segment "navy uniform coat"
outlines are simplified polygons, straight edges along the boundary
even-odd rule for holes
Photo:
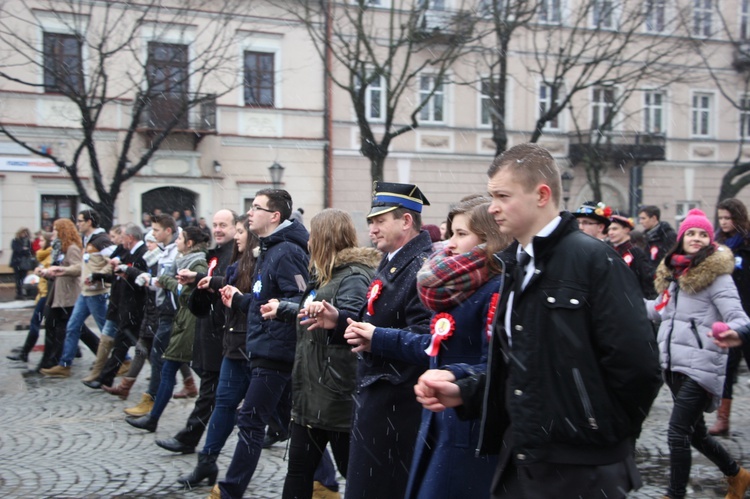
[[[357,379],[346,491],[346,498],[366,498],[403,497],[407,484],[412,457],[421,417],[421,406],[416,402],[413,387],[427,366],[417,366],[404,361],[365,352],[358,361]],[[405,329],[414,333],[428,334],[432,312],[421,303],[416,288],[416,274],[433,250],[428,232],[423,231],[399,250],[390,262],[385,256],[373,278],[382,282],[382,291],[373,304],[373,314],[369,315],[366,303],[358,315],[340,311],[337,332],[342,335],[349,318],[383,327]]]

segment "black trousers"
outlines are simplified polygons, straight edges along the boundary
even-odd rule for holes
[[[691,445],[715,464],[726,476],[735,476],[739,471],[739,467],[720,443],[708,434],[703,414],[710,404],[711,395],[696,382],[683,374],[667,371],[665,375],[666,381],[672,393],[674,405],[670,418],[668,432],[668,442],[670,450],[670,482],[667,495],[673,499],[680,499],[685,496],[691,468]]]
[[[338,432],[306,427],[292,422],[291,427],[291,441],[289,447],[289,463],[283,491],[283,499],[306,499],[312,496],[313,490],[313,483],[318,466],[326,449],[326,445],[330,442],[337,468],[345,478],[348,470],[348,460],[350,436],[349,432]]]
[[[38,368],[50,368],[57,365],[61,357],[64,343],[67,323],[72,313],[73,307],[47,307],[45,310],[45,349],[40,363]]]
[[[197,446],[209,422],[215,406],[216,395],[219,379],[220,372],[202,370],[198,373],[201,379],[198,398],[196,400],[194,408],[189,417],[184,428],[178,432],[175,438],[182,443],[193,447]]]
[[[138,327],[133,326],[118,328],[115,338],[112,352],[105,365],[99,377],[99,381],[102,385],[111,386],[121,366],[125,360],[129,349],[136,344],[138,337]]]

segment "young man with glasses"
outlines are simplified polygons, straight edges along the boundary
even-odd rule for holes
[[[291,403],[291,387],[290,382],[296,344],[296,327],[295,322],[265,321],[259,308],[271,299],[298,302],[307,286],[309,257],[307,252],[308,232],[300,223],[288,220],[292,210],[292,199],[287,191],[278,189],[265,189],[258,192],[248,213],[248,226],[260,239],[260,253],[255,265],[252,292],[244,295],[231,285],[222,288],[223,304],[247,312],[246,350],[248,361],[245,373],[238,382],[244,383],[245,397],[237,419],[239,438],[232,460],[225,477],[215,488],[211,495],[220,493],[221,497],[242,498],[253,475],[259,459],[267,423],[279,405]]]
[[[576,210],[572,215],[578,220],[578,225],[581,231],[593,237],[602,241],[607,241],[607,231],[610,224],[609,216],[612,214],[611,208],[606,206],[602,203],[595,203],[591,201],[587,201]]]

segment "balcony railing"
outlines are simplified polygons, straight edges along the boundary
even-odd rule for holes
[[[145,104],[139,120],[139,128],[152,131],[161,131],[169,128],[175,132],[188,132],[202,134],[212,133],[216,132],[216,94],[201,94],[193,93],[180,95],[158,94],[149,95],[145,94],[140,97]]]
[[[474,21],[468,12],[460,12],[447,10],[427,9],[419,17],[415,31],[415,35],[422,40],[428,40],[432,42],[445,43],[452,43],[456,41],[468,38],[473,30]]]
[[[750,70],[750,41],[745,41],[736,43],[733,58],[733,67],[739,72]]]
[[[618,163],[633,162],[643,164],[650,161],[664,160],[666,152],[666,137],[662,134],[638,132],[617,132],[593,130],[588,133],[573,133],[569,135],[569,158],[573,164],[579,164],[587,158],[596,157],[604,160]]]

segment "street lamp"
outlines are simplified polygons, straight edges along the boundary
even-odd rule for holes
[[[563,193],[564,209],[567,210],[568,208],[568,202],[570,198],[570,193],[572,182],[574,178],[573,174],[569,170],[565,170],[561,175],[561,181]]]
[[[281,183],[281,179],[283,178],[284,167],[275,161],[274,161],[272,165],[269,167],[269,171],[274,189],[278,189]]]

